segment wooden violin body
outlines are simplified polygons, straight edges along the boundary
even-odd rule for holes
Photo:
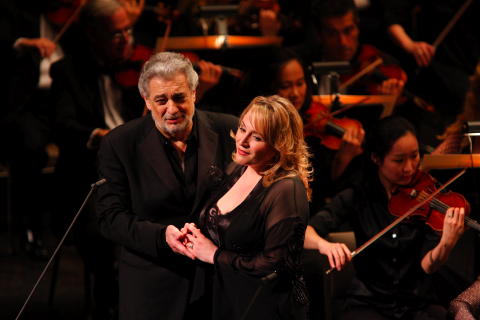
[[[113,75],[116,82],[120,87],[125,88],[137,87],[140,75],[141,69],[143,65],[150,57],[153,52],[152,49],[142,45],[136,45],[133,46],[132,53],[128,60],[122,63],[120,67],[116,68]]]
[[[319,138],[324,146],[332,150],[337,150],[340,148],[342,141],[342,137],[346,130],[350,128],[355,128],[359,129],[362,128],[362,124],[358,120],[347,118],[336,118],[330,115],[328,108],[324,105],[318,102],[312,102],[311,107],[305,112],[309,120],[305,125],[304,132],[305,136],[313,136]]]
[[[384,80],[393,78],[407,82],[407,75],[401,67],[395,64],[385,61],[384,56],[379,50],[372,46],[368,45],[362,45],[357,57],[352,62],[351,60],[352,69],[351,73],[343,74],[340,75],[341,87],[343,87],[345,83],[350,83],[348,92],[355,94],[368,94],[375,95],[380,93],[379,86]],[[364,73],[362,77],[353,82],[350,82],[351,78],[356,77],[357,74],[361,74],[363,69],[367,69],[371,64],[376,65],[375,68],[367,73]],[[379,61],[379,64],[374,62]]]
[[[461,207],[465,208],[465,223],[476,230],[480,230],[480,226],[476,221],[469,218],[470,210],[470,205],[466,199],[461,194],[450,191],[442,191],[438,195],[415,210],[410,216],[419,216],[425,219],[426,224],[436,231],[442,231],[446,211],[451,207]],[[392,214],[396,216],[401,216],[411,208],[419,204],[437,189],[438,182],[432,176],[425,172],[418,170],[413,180],[411,185],[398,188],[392,195],[389,202],[389,209]]]

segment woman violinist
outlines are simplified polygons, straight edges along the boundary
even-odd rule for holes
[[[353,260],[356,274],[348,291],[342,319],[444,319],[446,311],[439,303],[433,292],[431,275],[446,261],[451,251],[464,231],[464,208],[449,208],[444,218],[442,234],[435,232],[421,219],[414,216],[400,223],[374,242],[360,255]],[[306,231],[305,248],[318,250],[329,257],[330,265],[338,270],[351,260],[351,253],[344,244],[332,244],[320,237],[335,229],[343,222],[348,220],[355,234],[357,244],[363,244],[374,236],[396,219],[388,210],[389,200],[397,189],[410,184],[416,175],[420,161],[419,146],[413,126],[405,119],[398,117],[382,118],[368,133],[365,149],[365,166],[358,183],[341,192],[326,206],[312,218]]]

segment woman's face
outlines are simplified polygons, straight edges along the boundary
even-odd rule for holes
[[[403,186],[410,183],[419,165],[420,157],[417,138],[410,132],[409,132],[398,139],[393,145],[390,151],[386,155],[382,161],[372,156],[372,160],[378,165],[378,170],[380,179],[388,191],[397,186]]]
[[[300,63],[296,60],[290,60],[281,67],[279,74],[279,85],[277,94],[289,100],[295,107],[298,111],[301,108],[304,102],[307,91],[307,86],[303,69]]]
[[[236,142],[236,149],[235,162],[242,165],[246,165],[250,166],[258,172],[265,170],[266,165],[271,162],[276,153],[275,149],[265,141],[263,136],[254,128],[250,110],[241,120],[235,136]]]

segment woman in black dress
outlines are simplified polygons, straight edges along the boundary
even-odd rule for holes
[[[236,151],[233,156],[234,162],[228,176],[200,214],[199,229],[193,224],[187,224],[183,230],[186,234],[185,244],[197,259],[213,265],[213,305],[213,319],[305,319],[307,301],[301,268],[301,256],[305,230],[309,213],[308,207],[310,170],[307,148],[303,139],[303,126],[301,118],[294,106],[287,100],[278,96],[256,97],[242,113],[238,129],[234,136],[236,141]]]

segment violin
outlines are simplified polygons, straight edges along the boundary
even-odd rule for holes
[[[59,30],[54,39],[54,43],[58,43],[60,39],[70,27],[76,20],[82,8],[86,4],[87,0],[61,0],[52,8],[46,13],[46,17],[48,21],[54,25]]]
[[[385,62],[380,51],[374,47],[369,45],[362,45],[356,58],[351,63],[353,72],[340,75],[341,87],[345,87],[344,83],[349,83],[352,87],[351,91],[354,93],[375,95],[380,94],[379,89],[379,85],[386,79],[397,79],[406,82],[407,80],[407,75],[401,67],[395,64],[390,64]],[[353,78],[358,81],[357,74],[361,74],[361,81],[353,86],[353,81],[349,81]],[[374,65],[373,69],[369,70],[369,65]],[[366,73],[361,72],[365,69],[369,71]],[[366,77],[367,74],[371,74],[370,76]],[[375,62],[380,61],[380,64]]]
[[[470,214],[470,204],[461,194],[450,191],[443,191],[436,196],[431,200],[421,206],[414,211],[410,216],[418,216],[425,220],[426,224],[430,226],[433,230],[442,231],[446,210],[451,207],[461,207],[465,208],[465,224],[468,226],[480,231],[480,224],[467,216]],[[412,181],[411,185],[397,188],[391,197],[388,205],[390,213],[396,216],[402,216],[407,210],[420,202],[437,189],[438,182],[429,174],[423,171],[418,170]]]
[[[119,67],[115,68],[113,75],[114,79],[119,86],[123,88],[133,88],[137,87],[140,75],[141,69],[144,63],[149,59],[153,52],[151,48],[141,45],[135,44],[132,50],[132,54],[130,55],[129,59],[123,62]]]
[[[342,141],[342,137],[347,129],[352,128],[361,129],[362,125],[358,120],[347,118],[337,118],[333,117],[326,106],[318,102],[313,102],[305,113],[307,114],[308,120],[304,128],[304,136],[313,136],[319,138],[324,146],[332,150],[337,150],[340,148]]]
[[[367,93],[372,95],[379,94],[379,85],[384,81],[390,79],[396,79],[404,81],[406,83],[408,79],[404,70],[398,65],[391,63],[385,63],[380,51],[374,47],[369,45],[363,45],[356,59],[352,63],[353,73],[340,75],[340,90],[352,85],[352,92]],[[410,99],[419,107],[430,112],[434,112],[435,108],[433,105],[404,88],[403,89],[403,97],[399,97],[401,100]],[[362,79],[359,84],[354,85],[355,81]],[[366,77],[367,73],[370,76]]]

